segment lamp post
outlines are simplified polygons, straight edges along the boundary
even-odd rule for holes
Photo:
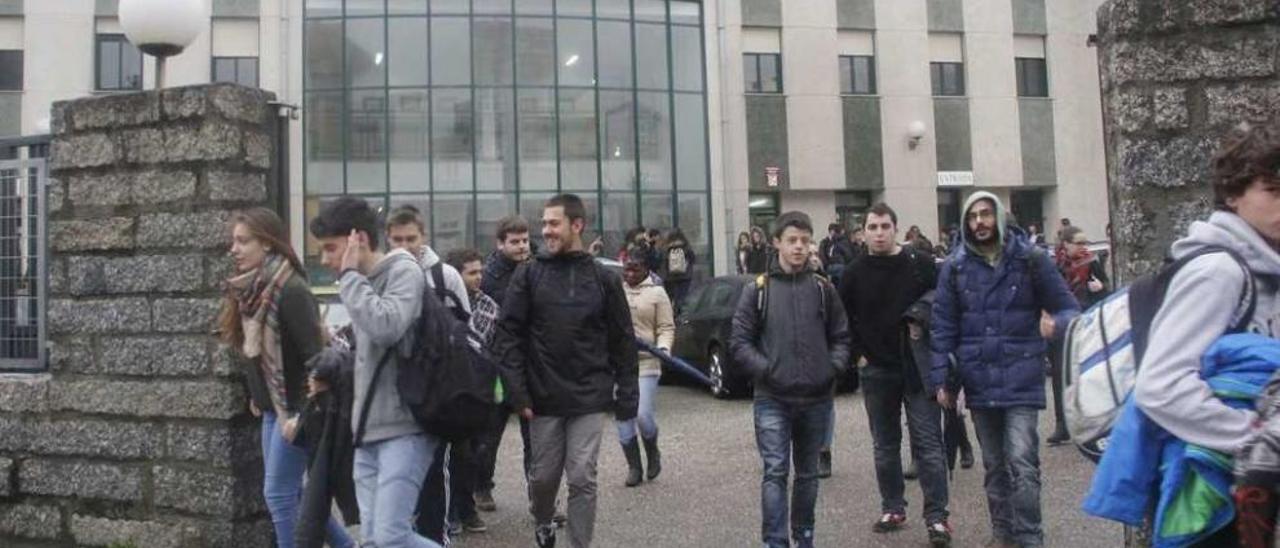
[[[118,18],[128,40],[143,52],[156,58],[156,89],[164,88],[164,68],[166,58],[181,53],[208,25],[208,0],[119,0]]]

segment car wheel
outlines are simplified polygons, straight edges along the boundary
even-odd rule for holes
[[[710,388],[713,396],[720,399],[727,399],[731,397],[725,370],[724,368],[725,364],[719,347],[712,347],[708,356],[708,375],[713,383]]]

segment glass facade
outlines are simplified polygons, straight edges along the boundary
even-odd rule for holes
[[[342,194],[359,195],[382,207],[413,203],[429,218],[429,239],[440,254],[462,246],[492,250],[497,221],[518,212],[539,227],[542,202],[557,192],[578,193],[588,205],[587,243],[602,237],[606,256],[617,255],[626,231],[638,224],[665,231],[678,226],[696,249],[699,270],[711,273],[711,239],[704,44],[701,2],[664,0],[307,0],[304,28],[304,183],[308,221],[326,200]],[[315,242],[308,238],[307,257],[315,282],[329,278],[318,266]]]

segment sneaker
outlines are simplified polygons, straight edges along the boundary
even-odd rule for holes
[[[907,518],[905,514],[889,513],[885,513],[881,517],[873,526],[873,531],[877,533],[885,533],[900,530],[905,524]]]
[[[818,473],[818,478],[829,478],[832,474],[832,454],[830,450],[823,450],[820,454]]]
[[[1046,441],[1049,446],[1059,446],[1065,444],[1071,440],[1070,436],[1064,428],[1055,431]]]
[[[553,525],[548,524],[538,526],[535,533],[535,544],[536,548],[554,548],[556,540],[555,529]]]
[[[468,533],[482,533],[487,532],[487,525],[477,514],[468,519],[462,521],[462,528]]]
[[[478,510],[486,512],[492,512],[496,511],[496,504],[492,497],[491,491],[487,490],[475,493],[474,497],[475,505]]]
[[[934,548],[950,548],[952,537],[952,530],[946,521],[942,521],[929,525],[927,531],[930,544]]]
[[[553,517],[553,523],[556,527],[563,528],[568,520],[566,513],[558,508]]]
[[[972,449],[965,451],[962,448],[961,455],[960,464],[962,469],[970,469],[975,465],[974,456]]]

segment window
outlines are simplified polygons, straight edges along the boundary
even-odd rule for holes
[[[930,65],[933,96],[965,96],[964,63],[954,62],[932,62]]]
[[[780,54],[774,53],[744,53],[744,67],[745,89],[746,93],[782,93],[782,82],[780,64]]]
[[[1015,58],[1018,93],[1019,97],[1048,97],[1047,67],[1046,60],[1042,58]]]
[[[254,57],[213,57],[213,82],[226,82],[235,83],[254,88],[258,87],[258,59]]]
[[[142,53],[121,34],[98,34],[97,39],[97,56],[96,89],[105,91],[126,90],[142,90]]]
[[[24,60],[23,51],[19,50],[0,50],[0,91],[19,91],[23,90],[23,68]]]
[[[840,71],[841,93],[848,95],[874,95],[876,91],[875,64],[873,56],[854,55],[854,56],[840,56]]]

